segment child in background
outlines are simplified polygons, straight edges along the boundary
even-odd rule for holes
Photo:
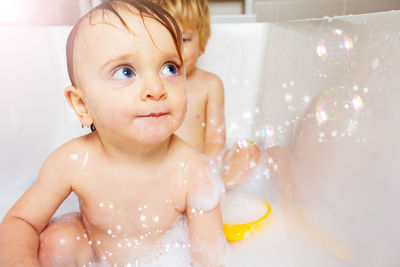
[[[173,16],[181,27],[183,40],[183,50],[186,75],[188,108],[186,116],[182,125],[176,132],[177,135],[197,150],[205,154],[214,161],[219,161],[224,167],[221,174],[226,187],[233,187],[246,179],[259,160],[260,152],[257,146],[253,142],[245,141],[245,145],[239,142],[233,150],[225,150],[225,129],[224,106],[224,89],[221,79],[216,75],[200,69],[195,66],[199,56],[203,55],[208,40],[210,36],[210,21],[207,0],[152,0],[159,4]]]
[[[67,44],[67,57],[68,69],[72,85],[65,88],[65,97],[77,115],[82,125],[94,129],[91,133],[67,142],[51,154],[42,167],[36,181],[23,195],[5,216],[0,226],[0,266],[92,266],[99,263],[114,266],[142,266],[150,263],[159,266],[189,266],[194,262],[204,266],[220,266],[227,245],[223,234],[219,202],[223,184],[212,171],[202,154],[194,150],[173,133],[183,122],[186,108],[184,65],[181,54],[181,34],[178,26],[172,17],[157,5],[145,0],[111,0],[93,9],[78,22],[70,33]],[[63,201],[73,191],[80,200],[80,213],[65,214],[49,223],[52,216]]]

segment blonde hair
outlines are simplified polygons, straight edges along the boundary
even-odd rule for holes
[[[158,4],[162,7],[173,16],[175,20],[179,22],[184,29],[196,30],[199,35],[199,40],[201,49],[205,49],[207,43],[211,33],[210,24],[210,20],[209,11],[208,7],[207,0],[151,0]]]

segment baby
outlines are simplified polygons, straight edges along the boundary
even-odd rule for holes
[[[111,0],[93,9],[78,22],[69,35],[67,45],[67,57],[68,69],[72,85],[65,88],[65,97],[83,125],[92,128],[91,133],[67,142],[52,153],[41,168],[38,178],[9,211],[0,225],[0,266],[87,266],[95,264],[118,266],[152,265],[158,259],[168,259],[162,266],[168,266],[169,252],[175,249],[180,263],[174,262],[174,266],[188,266],[194,262],[203,266],[219,266],[224,253],[222,249],[227,245],[223,235],[219,201],[223,186],[202,154],[190,147],[174,134],[183,121],[186,110],[186,97],[184,67],[181,52],[181,32],[174,19],[158,5],[145,0]],[[211,77],[207,83],[220,89],[215,93],[219,104],[222,97],[222,85],[216,77],[199,70],[191,70],[194,66],[188,65],[189,83],[192,90],[198,89],[200,77]],[[80,213],[66,214],[48,224],[55,211],[72,191],[80,199]],[[219,127],[223,127],[223,112],[213,118]],[[189,109],[189,116],[193,116],[196,108],[193,104]],[[223,133],[215,131],[222,143]],[[189,103],[194,95],[189,95]]]
[[[237,185],[248,177],[252,169],[256,166],[260,156],[260,152],[258,148],[254,143],[246,141],[240,142],[231,150],[225,150],[225,129],[224,106],[224,88],[221,80],[217,75],[207,72],[196,67],[198,57],[204,53],[207,42],[210,36],[210,20],[207,0],[193,0],[189,1],[181,0],[152,0],[159,4],[173,16],[181,27],[183,39],[183,51],[188,90],[187,91],[188,110],[182,125],[176,132],[176,134],[197,150],[205,154],[214,161],[219,161],[224,167],[221,174],[225,184],[229,188]]]

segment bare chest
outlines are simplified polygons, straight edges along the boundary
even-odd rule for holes
[[[115,238],[136,239],[141,238],[156,239],[171,227],[177,219],[185,211],[185,196],[183,184],[178,177],[170,177],[165,172],[165,179],[140,179],[140,183],[133,176],[132,179],[125,177],[117,177],[109,173],[108,175],[97,172],[96,177],[89,177],[76,193],[80,199],[80,207],[85,226],[90,235],[100,238]]]

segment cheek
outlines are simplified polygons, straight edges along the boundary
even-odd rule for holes
[[[185,112],[186,110],[186,97],[183,95],[182,95],[175,101],[175,105],[174,106],[177,112]]]
[[[186,105],[187,101],[186,96],[186,91],[183,81],[175,90],[171,92],[170,99],[172,99],[170,106],[172,107],[175,113],[185,113],[186,111]]]
[[[179,112],[181,116],[180,117],[181,122],[184,118],[187,111],[187,101],[186,94],[183,94],[182,98],[178,101],[177,100],[176,106],[177,112]]]
[[[105,114],[105,116],[109,125],[115,128],[119,128],[119,126],[123,126],[128,120],[130,118],[129,113],[126,111],[127,110],[120,107],[116,106],[112,108],[111,108],[109,113],[107,114]]]
[[[191,62],[196,61],[198,56],[199,50],[195,47],[192,45],[184,48],[184,55],[185,61]]]
[[[113,128],[116,129],[120,128],[128,121],[130,117],[129,108],[126,103],[123,103],[120,99],[117,103],[111,98],[107,98],[105,97],[101,103],[99,103],[93,111],[95,112],[94,121],[95,119],[95,124],[101,124],[103,127],[111,129]]]

